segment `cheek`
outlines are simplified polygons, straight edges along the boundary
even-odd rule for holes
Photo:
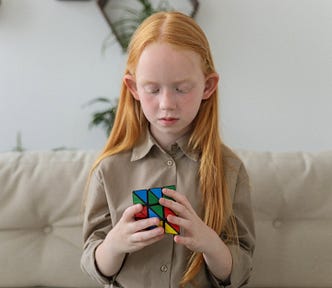
[[[202,101],[203,95],[204,94],[199,92],[201,91],[197,92],[194,92],[186,95],[185,97],[181,98],[182,106],[189,106],[186,108],[195,107],[199,107]]]
[[[140,103],[143,111],[146,116],[149,116],[146,114],[150,114],[157,109],[158,105],[155,100],[154,97],[150,97],[145,95],[141,95],[140,98]]]

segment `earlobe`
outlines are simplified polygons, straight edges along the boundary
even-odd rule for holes
[[[219,80],[219,75],[216,73],[212,73],[206,77],[205,83],[205,87],[203,97],[203,99],[207,99],[214,93],[217,88]]]
[[[139,100],[139,96],[137,91],[137,87],[135,77],[129,74],[127,74],[123,77],[123,81],[126,86],[131,93],[133,97],[137,100]]]

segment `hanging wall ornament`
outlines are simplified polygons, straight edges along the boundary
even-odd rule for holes
[[[138,26],[143,20],[152,14],[159,11],[178,11],[192,17],[195,16],[199,7],[199,2],[196,0],[149,0],[98,0],[97,2],[105,18],[111,29],[113,34],[123,50],[126,51],[131,37]]]

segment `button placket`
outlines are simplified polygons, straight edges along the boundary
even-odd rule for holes
[[[274,219],[272,223],[273,227],[276,229],[277,229],[281,228],[282,224],[282,221],[281,220],[277,218],[278,219]]]
[[[174,161],[170,159],[169,160],[168,159],[166,163],[167,165],[168,166],[173,166],[174,162]]]
[[[164,273],[168,271],[168,269],[167,265],[163,265],[160,267],[160,271]]]
[[[46,234],[50,234],[53,230],[52,226],[48,225],[50,226],[46,226],[43,228],[43,232]]]

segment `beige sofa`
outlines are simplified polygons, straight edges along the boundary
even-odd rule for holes
[[[48,152],[0,153],[0,287],[30,287],[34,286],[63,287],[99,287],[80,270],[81,241],[81,230],[82,218],[80,212],[82,195],[87,174],[97,153],[84,151],[60,151]],[[254,260],[255,268],[249,287],[332,287],[332,151],[317,153],[272,153],[252,152],[239,150],[238,153],[247,167],[251,179],[253,191],[252,197],[256,220],[257,244]]]

